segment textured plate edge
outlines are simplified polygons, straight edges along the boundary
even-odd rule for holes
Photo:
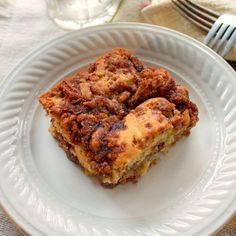
[[[149,28],[155,30],[163,31],[167,33],[174,34],[179,37],[186,41],[190,41],[198,47],[204,49],[206,52],[217,60],[221,62],[223,67],[229,72],[233,75],[236,76],[235,72],[227,62],[212,50],[200,42],[184,34],[162,27],[141,23],[115,23],[111,24],[105,24],[86,28],[63,35],[48,42],[43,44],[39,47],[31,52],[22,59],[12,70],[0,83],[1,90],[0,91],[0,95],[8,85],[10,82],[10,77],[13,77],[22,70],[23,67],[35,57],[45,51],[52,46],[65,40],[68,39],[74,35],[79,35],[80,32],[85,33],[91,31],[95,29],[99,30],[108,28],[112,28],[132,27],[140,27]],[[3,207],[8,214],[15,221],[17,225],[19,224],[21,228],[25,231],[30,234],[37,235],[44,235],[40,230],[28,222],[13,208],[11,204],[4,195],[0,185],[0,202],[5,203]],[[236,212],[236,189],[234,194],[232,191],[231,195],[234,195],[232,201],[228,204],[227,209],[224,213],[217,217],[217,219],[200,231],[196,233],[202,233],[208,235],[218,231],[221,226]]]
[[[84,33],[91,30],[96,29],[100,29],[104,28],[104,29],[112,27],[119,27],[132,26],[136,27],[141,26],[149,28],[163,31],[171,33],[183,38],[184,38],[188,41],[192,41],[197,46],[202,48],[217,59],[220,60],[229,71],[236,76],[236,73],[230,65],[219,55],[213,50],[201,42],[183,33],[164,27],[145,23],[125,22],[118,22],[120,23],[115,23],[103,24],[96,26],[87,27],[83,29],[73,31],[60,36],[48,41],[47,42],[42,44],[27,54],[20,60],[15,65],[10,71],[0,82],[0,96],[3,90],[4,83],[6,87],[8,78],[13,76],[18,73],[21,69],[18,67],[23,67],[23,65],[30,61],[30,58],[37,55],[56,43],[71,37],[73,35],[77,35],[79,32]]]

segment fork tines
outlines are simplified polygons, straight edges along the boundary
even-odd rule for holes
[[[209,31],[212,26],[217,19],[220,15],[216,12],[206,8],[190,0],[171,0],[172,2],[172,4],[179,13],[188,19],[188,20],[197,25],[203,29],[207,31]]]
[[[190,21],[208,32],[207,36],[204,40],[204,43],[214,50],[223,57],[226,55],[233,46],[236,41],[236,15],[231,13],[227,13],[220,15],[216,12],[206,8],[198,4],[191,0],[171,0],[173,6],[179,13],[185,17]]]

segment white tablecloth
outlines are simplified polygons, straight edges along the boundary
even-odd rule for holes
[[[0,0],[0,79],[6,76],[20,60],[30,52],[43,44],[49,40],[64,34],[67,32],[58,28],[48,17],[46,11],[46,3],[42,0]],[[146,1],[138,0],[125,0],[121,9],[125,9],[117,14],[115,21],[134,21],[145,22],[145,21],[140,12],[140,3]],[[9,221],[4,212],[0,209],[0,236],[16,236],[21,235],[14,225]],[[224,236],[236,235],[236,227],[225,231]]]

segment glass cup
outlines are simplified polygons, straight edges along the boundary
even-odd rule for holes
[[[73,30],[81,28],[86,26],[90,26],[110,22],[113,18],[117,11],[122,0],[46,0],[48,12],[48,14],[53,21],[60,27],[67,30]]]

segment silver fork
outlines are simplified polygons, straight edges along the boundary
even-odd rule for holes
[[[236,40],[236,14],[225,14],[221,15],[216,12],[206,8],[190,0],[171,0],[174,8],[182,15],[192,22],[208,32],[207,36],[204,40],[204,43],[213,49],[223,57],[227,54],[233,45]]]

